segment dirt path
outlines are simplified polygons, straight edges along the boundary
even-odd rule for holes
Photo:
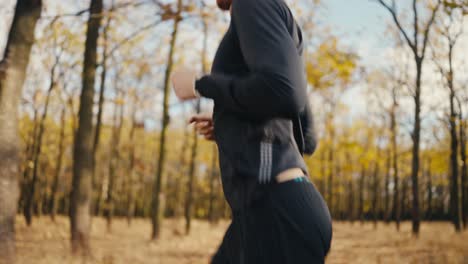
[[[422,225],[420,238],[416,239],[411,236],[410,223],[404,223],[401,232],[397,233],[394,226],[380,223],[375,231],[372,224],[363,225],[335,222],[332,250],[328,258],[327,263],[435,263],[468,263],[468,231],[461,234],[455,234],[451,225],[446,223],[426,223]],[[114,221],[112,233],[107,233],[104,219],[94,219],[93,224],[92,236],[93,258],[86,263],[111,264],[137,264],[156,263],[171,264],[208,263],[211,255],[215,252],[229,223],[225,221],[213,227],[205,222],[197,221],[193,222],[193,232],[188,236],[182,235],[183,221],[165,220],[161,239],[157,242],[149,242],[149,236],[151,228],[149,220],[140,219],[134,220],[130,228],[125,220],[121,219]],[[34,264],[83,263],[81,260],[73,259],[69,256],[69,226],[68,219],[64,217],[59,217],[55,225],[48,217],[36,218],[30,228],[26,227],[23,218],[17,217],[17,232],[18,264]]]

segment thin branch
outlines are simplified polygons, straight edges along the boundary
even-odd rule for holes
[[[140,28],[129,35],[116,44],[115,45],[106,55],[106,56],[111,57],[113,53],[123,45],[131,40],[141,33],[152,28],[156,26],[164,20],[158,20],[151,23]]]
[[[60,18],[65,17],[77,17],[85,14],[89,12],[89,8],[85,8],[76,12],[70,13],[61,14],[45,16],[41,16],[41,19],[52,19],[52,24],[57,20]],[[148,4],[148,1],[143,0],[143,1],[135,3],[132,1],[120,4],[121,5],[116,5],[109,9],[108,13],[110,13],[119,9],[129,7],[129,6],[134,7],[138,7],[145,4]]]
[[[88,12],[89,10],[89,8],[85,8],[87,9],[80,10],[76,12],[72,13],[60,14],[61,15],[43,16],[39,19],[51,19],[50,25],[54,24],[59,18],[66,17],[77,17],[82,15]]]
[[[427,24],[424,32],[424,36],[422,52],[421,57],[424,58],[425,53],[427,46],[428,41],[429,39],[429,35],[430,29],[432,25],[433,24],[438,10],[441,4],[441,0],[438,0],[436,7],[434,8],[430,19]]]
[[[413,0],[413,4],[414,22],[414,43],[417,50],[419,46],[418,33],[419,35],[419,19],[418,15],[417,0]]]
[[[418,53],[417,46],[416,48],[415,43],[412,42],[407,33],[403,28],[397,16],[396,9],[396,5],[394,0],[392,2],[392,7],[390,7],[386,2],[385,4],[384,0],[377,0],[383,7],[389,11],[396,25],[401,33],[404,37],[410,47],[413,51],[416,56]]]

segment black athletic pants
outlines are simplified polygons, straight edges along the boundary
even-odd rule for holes
[[[244,212],[233,212],[233,219],[218,250],[212,259],[212,264],[268,264],[272,263],[285,264],[300,264],[323,263],[330,247],[332,236],[332,227],[330,213],[322,197],[313,184],[305,178],[301,178],[280,183],[273,183],[265,186],[266,190],[262,196],[251,204]]]

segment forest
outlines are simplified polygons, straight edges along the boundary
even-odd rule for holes
[[[72,263],[73,257],[81,256],[93,263],[167,263],[206,263],[222,238],[231,215],[223,194],[216,143],[201,138],[187,121],[194,113],[212,113],[213,102],[205,98],[181,103],[172,92],[170,78],[172,71],[181,66],[195,67],[201,74],[209,73],[216,49],[229,23],[229,14],[218,9],[214,0],[103,0],[77,1],[37,0],[2,0],[0,4],[0,172],[0,263]],[[360,46],[352,46],[325,21],[323,13],[332,8],[325,0],[287,0],[301,27],[305,45],[304,63],[319,144],[315,154],[305,157],[313,182],[325,199],[335,223],[330,263],[434,263],[431,251],[449,250],[435,259],[435,263],[465,263],[468,259],[468,150],[468,3],[464,0],[361,0],[380,12],[382,52],[372,58],[361,52]],[[373,241],[388,243],[392,253],[372,253]],[[366,243],[367,252],[352,243]],[[402,254],[402,245],[415,246]],[[180,255],[170,253],[184,247]]]

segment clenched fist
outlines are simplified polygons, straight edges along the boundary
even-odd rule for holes
[[[198,134],[204,136],[205,139],[213,141],[214,139],[214,130],[212,118],[212,116],[213,115],[204,113],[205,114],[199,114],[193,115],[189,120],[189,124],[193,123],[195,124],[195,128]]]

